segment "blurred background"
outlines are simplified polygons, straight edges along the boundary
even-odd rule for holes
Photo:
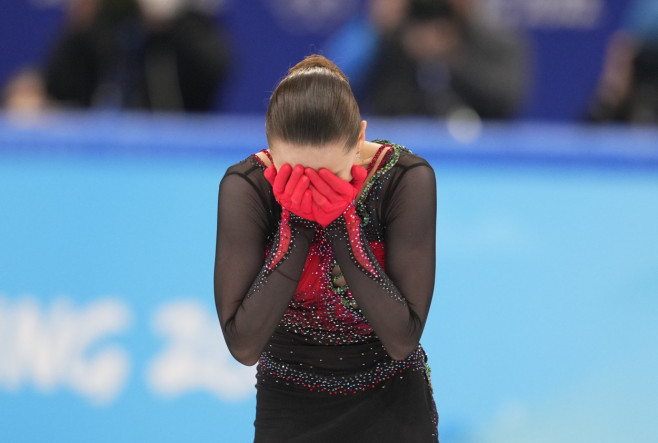
[[[329,56],[347,73],[368,124],[368,139],[390,139],[427,158],[436,170],[438,187],[437,278],[433,305],[422,342],[429,354],[442,443],[657,442],[658,350],[658,97],[658,0],[39,0],[17,0],[0,5],[0,416],[0,442],[193,441],[249,442],[253,436],[255,369],[234,362],[225,348],[214,309],[212,288],[217,188],[226,167],[265,147],[264,117],[269,95],[290,66],[313,52]]]

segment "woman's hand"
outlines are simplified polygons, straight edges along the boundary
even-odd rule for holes
[[[300,165],[296,165],[293,169],[289,164],[283,164],[278,172],[273,164],[264,171],[265,178],[269,181],[272,186],[274,195],[276,199],[282,207],[299,216],[307,220],[315,221],[312,206],[312,194],[309,188],[310,182],[309,178],[304,173],[304,167]]]
[[[353,177],[351,183],[341,179],[328,170],[323,168],[318,171],[310,168],[305,168],[305,175],[311,182],[310,190],[312,195],[312,210],[314,218],[321,226],[326,227],[333,221],[341,215],[354,200],[360,191],[363,184],[367,176],[367,171],[362,167],[357,165],[353,165],[351,171]]]

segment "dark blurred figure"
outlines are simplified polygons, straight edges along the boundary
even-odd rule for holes
[[[613,34],[608,42],[603,69],[596,92],[589,109],[587,120],[595,122],[607,122],[612,121],[645,124],[658,124],[658,0],[639,0],[632,5],[624,27]]]
[[[201,112],[211,110],[228,67],[229,53],[227,41],[208,14],[191,6],[184,0],[75,0],[70,3],[66,24],[47,61],[44,72],[48,94],[61,105],[75,107],[121,108]]]
[[[349,79],[351,87],[356,98],[360,101],[368,90],[367,80],[373,65],[378,58],[386,40],[391,38],[394,33],[399,31],[402,24],[406,20],[409,0],[369,0],[366,6],[364,14],[358,14],[330,38],[324,45],[326,56],[337,64]]]
[[[399,30],[383,40],[367,82],[369,90],[364,102],[366,111],[380,115],[413,115],[446,116],[461,110],[468,109],[475,111],[480,118],[499,119],[512,117],[518,110],[526,95],[528,79],[528,56],[524,38],[508,30],[498,29],[473,20],[471,0],[410,0],[407,18]]]

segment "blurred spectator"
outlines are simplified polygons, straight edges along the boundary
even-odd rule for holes
[[[360,14],[348,23],[326,42],[325,47],[326,56],[337,64],[350,80],[350,84],[357,99],[361,99],[367,87],[365,83],[370,70],[380,54],[379,52],[383,45],[382,43],[398,30],[406,18],[409,0],[371,0],[367,3],[365,14]]]
[[[587,117],[590,121],[599,122],[614,121],[649,124],[658,124],[658,0],[640,0],[632,4],[624,28],[617,31],[609,39],[602,72],[596,92],[589,109]]]
[[[47,108],[49,104],[41,74],[37,70],[30,68],[25,68],[13,76],[5,86],[2,92],[2,104],[4,109],[13,114],[35,114]]]
[[[520,36],[509,30],[494,28],[487,24],[474,21],[471,0],[410,0],[404,20],[401,26],[386,35],[380,34],[378,54],[366,79],[368,90],[364,99],[365,110],[373,114],[384,115],[423,115],[446,116],[460,110],[471,109],[483,118],[507,118],[513,116],[525,98],[528,80],[528,60],[525,42]]]
[[[228,44],[210,16],[186,0],[72,0],[62,34],[54,47],[46,64],[45,75],[47,90],[56,101],[65,106],[82,107],[99,107],[165,110],[208,111],[212,109],[215,98],[228,67]]]

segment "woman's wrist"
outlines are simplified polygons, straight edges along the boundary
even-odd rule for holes
[[[330,242],[335,250],[343,248],[347,249],[352,260],[365,271],[374,277],[378,277],[379,275],[366,249],[367,245],[362,236],[361,219],[357,213],[354,205],[352,202],[341,215],[325,228],[325,236]]]
[[[314,237],[316,232],[318,231],[320,227],[318,223],[314,221],[301,217],[291,212],[290,213],[288,220],[289,225],[291,230],[291,234],[292,238],[297,239],[301,239],[308,240],[310,244]]]
[[[348,218],[347,220],[346,215],[350,214],[355,209],[353,204],[347,207],[341,214],[324,228],[324,234],[327,239],[332,242],[338,240],[343,240],[348,241],[349,239]],[[359,225],[360,223],[360,217],[359,219]]]

